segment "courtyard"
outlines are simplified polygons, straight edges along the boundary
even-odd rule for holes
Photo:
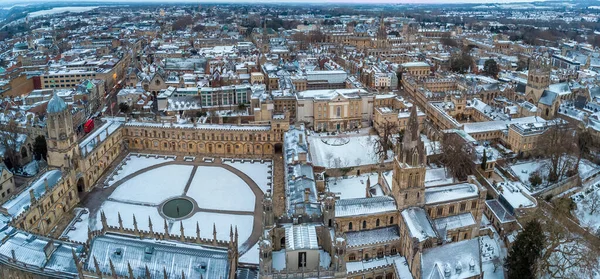
[[[102,229],[101,212],[105,214],[108,225],[118,227],[120,216],[123,228],[134,229],[134,218],[139,229],[148,231],[151,221],[154,231],[164,232],[165,223],[170,235],[181,235],[182,228],[186,236],[195,235],[198,227],[202,238],[212,239],[215,228],[217,240],[229,241],[231,227],[238,229],[240,254],[247,263],[258,263],[258,252],[255,248],[262,229],[262,203],[264,192],[272,192],[272,162],[268,160],[181,157],[149,154],[129,154],[98,186],[83,199],[74,219],[64,232],[63,237],[71,240],[84,242],[87,238],[87,226],[92,230]]]

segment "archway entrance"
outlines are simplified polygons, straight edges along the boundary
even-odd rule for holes
[[[77,190],[79,195],[81,195],[85,190],[85,186],[83,177],[80,177],[77,182]]]

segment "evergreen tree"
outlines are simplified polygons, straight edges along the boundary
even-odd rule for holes
[[[541,224],[536,220],[532,220],[527,223],[524,229],[517,237],[510,250],[507,258],[505,262],[505,267],[507,270],[507,279],[531,279],[535,278],[536,272],[536,263],[543,249],[545,241],[545,236],[542,230]]]
[[[484,148],[481,164],[482,171],[486,169],[487,159],[486,153],[486,149]]]
[[[496,77],[497,76],[499,72],[499,68],[497,63],[496,61],[492,59],[489,59],[485,61],[484,66],[484,72],[488,75],[494,77]]]
[[[40,135],[35,138],[33,149],[33,152],[36,160],[38,160],[42,159],[47,160],[47,145],[45,137],[42,135]]]

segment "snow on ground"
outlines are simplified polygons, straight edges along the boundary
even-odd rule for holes
[[[367,177],[370,177],[370,184],[372,188],[377,183],[378,179],[378,173],[370,173],[359,176],[353,176],[346,178],[329,178],[327,183],[329,190],[337,195],[342,199],[363,198],[366,196],[366,187]]]
[[[352,167],[366,165],[377,164],[379,160],[375,153],[374,144],[377,140],[377,136],[371,135],[362,135],[358,136],[345,136],[343,141],[337,140],[335,136],[325,137],[309,136],[308,138],[310,149],[310,153],[316,166],[322,166],[332,168]],[[387,152],[389,160],[393,159],[393,153],[391,150]],[[335,163],[337,157],[340,159],[338,164]],[[341,145],[337,145],[338,141]]]
[[[140,174],[124,182],[111,194],[110,198],[115,200],[141,202],[146,203],[158,204],[170,197],[182,195],[187,182],[192,172],[193,166],[183,165],[166,165]]]
[[[573,211],[573,215],[578,219],[581,226],[590,228],[591,232],[593,233],[597,232],[600,233],[600,184],[595,184],[594,186],[590,187],[584,191],[576,194],[571,197],[577,205],[576,209]],[[592,213],[591,208],[595,201],[597,209]]]
[[[549,165],[549,160],[545,159],[543,160],[536,160],[528,162],[521,163],[510,166],[512,170],[525,185],[529,185],[529,176],[538,169],[545,183]],[[600,167],[588,161],[589,160],[582,159],[579,164],[579,174],[583,180],[585,179],[599,172],[600,172]],[[572,158],[574,166],[576,158]]]
[[[186,195],[194,199],[200,208],[223,210],[246,211],[254,211],[255,200],[255,196],[250,188],[240,177],[226,169],[219,167],[198,166],[190,187]]]
[[[446,177],[446,170],[443,168],[435,168],[431,169],[427,169],[426,171],[425,178],[425,187],[437,186],[440,185],[449,184],[453,183],[453,178],[451,177]]]
[[[272,179],[268,178],[273,174],[268,172],[271,171],[272,173],[272,161],[265,161],[263,164],[256,160],[252,163],[246,160],[244,163],[238,162],[225,162],[224,164],[230,165],[235,168],[243,172],[247,175],[260,187],[263,192],[267,192],[267,190],[271,190],[271,186],[268,185],[268,183],[272,183]]]
[[[229,241],[231,226],[234,230],[237,225],[238,231],[238,239],[240,246],[250,237],[253,229],[253,222],[254,220],[252,215],[239,215],[203,212],[199,212],[188,218],[182,221],[186,235],[196,235],[196,222],[199,225],[201,233],[201,237],[212,239],[213,235],[213,225],[214,223],[217,231],[217,239],[220,240]],[[180,226],[177,221],[170,230],[172,234],[180,235]]]
[[[484,279],[504,279],[504,273],[503,268],[500,263],[501,254],[500,248],[496,240],[491,238],[488,235],[480,237],[480,244],[482,265],[482,269],[484,272]],[[494,261],[499,265],[494,273]]]
[[[80,216],[75,218],[71,224],[70,223],[69,230],[66,234],[69,240],[73,241],[86,242],[88,238],[88,230],[90,215],[88,210],[84,208],[76,208],[74,210],[75,216]]]
[[[121,168],[115,171],[108,181],[109,186],[111,186],[115,183],[127,176],[135,172],[151,166],[167,162],[173,161],[173,158],[165,158],[167,157],[156,158],[156,155],[149,155],[153,157],[148,158],[144,155],[139,156],[132,154],[130,154],[123,160]]]
[[[534,161],[517,164],[510,166],[512,170],[518,177],[520,181],[528,185],[529,185],[529,176],[533,173],[541,168],[545,165],[546,161],[544,160],[538,160]]]
[[[255,264],[259,264],[259,246],[258,241],[254,246],[250,248],[247,252],[240,257],[239,261],[243,263]]]

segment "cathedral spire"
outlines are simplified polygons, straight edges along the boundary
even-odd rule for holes
[[[413,105],[410,114],[407,127],[404,136],[403,141],[406,142],[411,141],[415,141],[419,140],[420,135],[419,131],[419,127],[417,111],[417,107],[414,103]]]

